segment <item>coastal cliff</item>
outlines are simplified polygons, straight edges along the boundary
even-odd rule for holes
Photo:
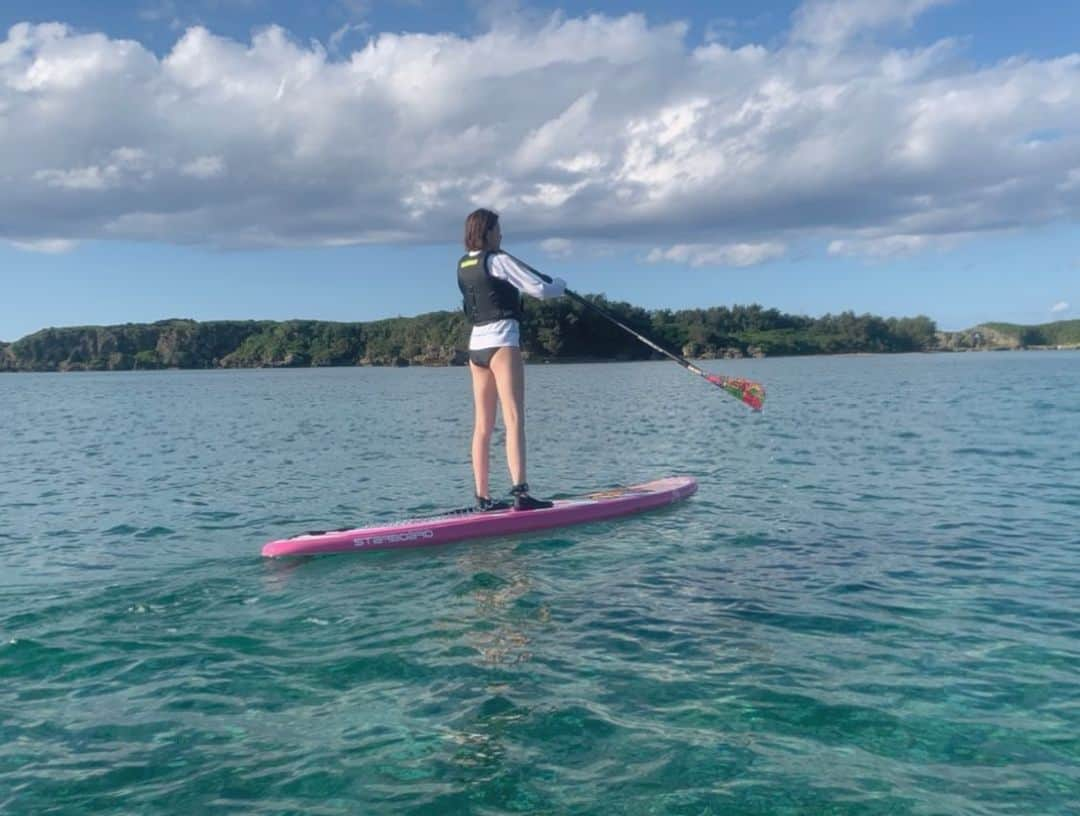
[[[1065,349],[1080,348],[1080,320],[1067,320],[1038,325],[1025,325],[993,322],[985,323],[963,331],[938,333],[938,346],[941,350],[952,351],[981,350]]]

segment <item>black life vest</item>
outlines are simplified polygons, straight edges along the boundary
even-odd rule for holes
[[[470,322],[474,325],[482,325],[500,320],[511,319],[521,320],[523,313],[523,298],[518,289],[507,281],[490,277],[488,270],[488,261],[491,256],[498,253],[485,251],[477,255],[464,255],[459,262],[457,272],[458,282],[463,298],[463,309]]]

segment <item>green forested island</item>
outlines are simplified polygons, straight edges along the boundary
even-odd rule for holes
[[[305,320],[273,321],[206,321],[174,319],[152,323],[43,329],[12,343],[0,343],[0,371],[45,371],[255,367],[464,365],[469,330],[462,313],[443,311],[411,317],[352,323]],[[650,311],[597,296],[589,297],[629,325],[685,356],[698,359],[846,353],[875,353],[1080,346],[1080,319],[1029,327],[1002,323],[984,324],[962,332],[941,332],[928,317],[886,318],[849,312],[815,318],[785,314],[759,305]],[[528,360],[642,360],[655,356],[651,350],[596,314],[565,298],[551,301],[528,301],[522,341]]]

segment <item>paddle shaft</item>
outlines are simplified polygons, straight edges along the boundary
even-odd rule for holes
[[[654,341],[631,328],[607,310],[569,289],[565,289],[565,295],[595,312],[633,336],[646,345],[671,359],[698,376],[708,379],[708,374],[684,358],[664,348]],[[552,278],[536,270],[516,257],[510,255],[518,264],[547,283],[552,283]]]

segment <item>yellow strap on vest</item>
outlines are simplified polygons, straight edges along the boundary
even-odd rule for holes
[[[466,268],[477,265],[479,262],[479,258],[475,258],[471,259],[465,260],[460,263],[459,268]]]

